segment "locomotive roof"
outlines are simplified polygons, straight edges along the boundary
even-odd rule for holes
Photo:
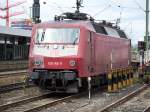
[[[39,28],[42,27],[64,27],[64,25],[70,27],[70,26],[73,27],[83,27],[89,30],[94,32],[103,34],[111,36],[123,38],[127,38],[127,37],[124,31],[119,29],[119,28],[107,25],[106,24],[96,23],[92,21],[78,20],[62,20],[58,21],[52,21],[40,23],[35,26]]]
[[[67,26],[84,27],[89,30],[95,32],[96,32],[96,31],[91,23],[91,21],[76,20],[64,20],[62,21],[52,21],[40,23],[36,26],[39,27],[44,27],[42,26],[46,27],[50,27],[48,26],[55,27],[63,27],[64,25]]]

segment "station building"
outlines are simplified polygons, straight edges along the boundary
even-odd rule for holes
[[[29,46],[31,35],[31,30],[19,29],[12,28],[10,27],[0,26],[0,61],[9,60],[24,60],[28,59]]]

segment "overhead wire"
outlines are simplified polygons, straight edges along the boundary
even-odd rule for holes
[[[107,6],[103,9],[94,14],[93,17],[94,17],[107,10],[112,6],[110,5]]]
[[[61,6],[60,6],[55,2],[51,2],[54,6],[55,4],[56,9],[57,7],[62,14],[64,11]],[[44,3],[42,4],[47,5],[51,7],[55,7],[49,4],[45,1],[42,2]]]
[[[134,4],[135,2],[138,7],[127,7],[120,5],[122,4],[117,4],[117,3],[111,0],[106,0],[109,1],[110,1],[114,4],[111,4],[113,8],[114,7],[121,8],[121,10],[124,10],[129,9],[127,10],[132,9],[131,11],[134,10],[141,10],[145,12],[145,11],[139,3],[135,0]],[[133,34],[133,22],[135,21],[130,21],[130,23],[124,28],[123,28],[125,31],[128,30],[128,34],[131,35]],[[120,15],[123,20],[123,17],[121,16],[122,14],[122,12],[120,12]]]
[[[138,7],[126,7],[116,3],[117,2],[115,2],[111,0],[110,0],[115,6],[119,8],[130,9],[134,9],[135,10],[139,9],[143,11],[144,10],[136,0],[134,0],[137,6],[138,4]],[[112,6],[113,8],[113,5]]]
[[[140,9],[145,12],[145,11],[139,3],[135,0],[134,0],[136,4],[139,8]]]
[[[59,10],[60,8],[60,10],[63,14],[64,11],[61,6],[60,6],[55,2],[52,3],[56,5]]]
[[[131,27],[130,34],[132,31],[132,26],[133,22],[131,21],[123,28],[125,32],[129,27]]]

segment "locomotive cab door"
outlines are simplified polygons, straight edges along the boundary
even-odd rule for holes
[[[95,56],[94,58],[95,54],[94,47],[94,38],[93,33],[89,31],[89,39],[88,37],[89,46],[90,50],[89,48],[90,52],[90,53],[89,60],[90,58],[89,70],[90,72],[94,72]]]

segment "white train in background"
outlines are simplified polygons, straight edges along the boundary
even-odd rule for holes
[[[140,65],[141,60],[142,62],[142,58],[138,51],[132,51],[131,54],[131,58],[132,66],[139,67]]]

